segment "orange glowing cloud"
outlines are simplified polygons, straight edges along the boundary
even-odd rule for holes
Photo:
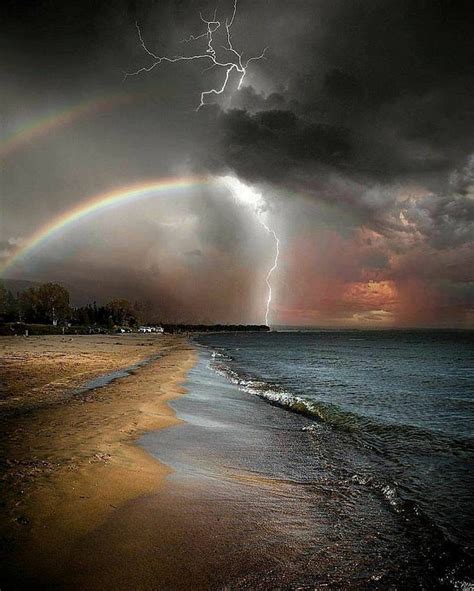
[[[469,245],[438,251],[423,241],[407,249],[398,249],[390,240],[375,232],[362,228],[347,237],[330,230],[323,230],[314,235],[299,236],[288,246],[282,263],[281,282],[278,291],[278,314],[280,324],[309,324],[326,326],[471,326],[473,317],[470,287],[473,279],[474,253]]]
[[[334,231],[323,230],[315,236],[298,237],[291,246],[283,262],[285,279],[278,296],[280,305],[278,311],[285,324],[312,322],[319,324],[350,326],[364,323],[385,325],[393,323],[398,297],[396,284],[388,277],[389,261],[382,238],[376,233],[363,229],[348,237],[344,237]]]

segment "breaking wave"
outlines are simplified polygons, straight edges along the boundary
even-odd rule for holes
[[[460,467],[467,466],[474,453],[474,439],[411,425],[386,422],[349,411],[325,400],[319,400],[308,390],[308,397],[296,394],[276,381],[262,379],[245,371],[233,357],[219,347],[202,345],[211,354],[210,367],[246,393],[257,396],[270,404],[311,419],[303,422],[302,428],[315,443],[314,449],[336,480],[346,486],[365,489],[380,498],[390,512],[395,513],[409,536],[410,544],[419,549],[429,573],[426,580],[436,581],[435,588],[474,590],[474,575],[472,571],[474,549],[463,527],[449,521],[453,511],[445,511],[450,496],[440,497],[439,490],[432,493],[419,487],[416,475],[406,473],[407,465],[424,467],[423,458],[441,457],[441,465],[449,466],[453,457]],[[361,471],[359,464],[345,461],[352,448],[364,453],[368,451],[374,461]],[[236,359],[246,358],[235,348]],[[431,498],[437,498],[437,504],[431,505]]]
[[[409,447],[416,443],[418,449],[425,448],[428,452],[449,450],[452,454],[461,455],[474,453],[474,440],[466,438],[455,438],[409,425],[381,423],[341,408],[325,401],[309,400],[288,391],[278,384],[265,381],[240,373],[228,364],[234,361],[231,356],[218,350],[213,350],[211,354],[211,366],[213,370],[225,377],[244,391],[255,395],[269,403],[289,411],[301,414],[340,430],[351,434],[355,437],[371,434],[379,437],[378,445],[374,442],[375,451],[380,451],[380,447],[396,446],[399,450],[401,446]]]

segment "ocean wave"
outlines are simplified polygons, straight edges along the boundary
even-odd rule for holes
[[[474,452],[473,440],[458,439],[442,434],[407,425],[386,424],[347,411],[327,402],[305,398],[289,391],[280,384],[258,378],[245,372],[223,351],[211,351],[210,367],[243,391],[257,396],[268,403],[288,411],[303,415],[315,421],[302,425],[302,429],[313,439],[332,437],[330,433],[345,432],[350,440],[382,455],[384,463],[392,454],[395,459],[390,465],[394,468],[380,471],[369,469],[367,473],[352,473],[337,462],[330,462],[340,481],[351,485],[366,487],[385,502],[388,509],[397,514],[406,528],[409,537],[426,558],[431,580],[440,582],[443,588],[454,589],[469,589],[472,560],[470,545],[457,535],[451,535],[450,528],[446,528],[446,523],[430,513],[430,508],[412,489],[411,484],[407,479],[396,481],[396,474],[402,473],[399,459],[415,452],[430,455],[435,451],[463,456],[466,452],[470,454]]]
[[[378,452],[388,453],[391,447],[406,447],[408,451],[414,444],[419,451],[449,453],[460,456],[474,454],[474,438],[457,438],[444,434],[410,425],[396,424],[378,422],[370,418],[342,409],[336,405],[325,401],[308,399],[290,392],[277,383],[273,383],[248,375],[231,365],[233,361],[232,357],[222,351],[212,349],[211,358],[211,366],[214,371],[223,376],[244,391],[257,396],[269,403],[282,408],[288,411],[300,414],[357,437],[362,437],[368,445]]]
[[[422,508],[421,504],[412,499],[410,493],[396,481],[385,481],[368,474],[354,474],[344,481],[349,481],[357,486],[367,487],[382,499],[402,520],[411,538],[427,559],[427,567],[431,572],[433,579],[438,581],[443,589],[469,589],[474,590],[474,576],[472,564],[472,548],[453,538],[446,529],[439,524]]]
[[[444,457],[448,454],[453,454],[462,458],[474,452],[474,441],[466,439],[457,439],[448,435],[408,425],[389,424],[348,411],[326,401],[311,399],[293,392],[278,383],[251,375],[238,365],[225,351],[210,349],[210,367],[242,390],[282,409],[306,416],[312,420],[302,422],[302,428],[317,445],[317,450],[326,450],[325,441],[332,449],[334,436],[338,444],[335,449],[346,449],[345,444],[354,445],[364,453],[376,452],[364,472],[361,465],[341,461],[341,453],[325,455],[321,459],[325,467],[346,487],[364,487],[379,498],[391,513],[395,514],[406,532],[407,539],[419,549],[427,569],[427,579],[446,589],[469,589],[472,571],[472,549],[456,522],[447,521],[446,515],[439,515],[430,508],[429,497],[421,496],[417,484],[405,475],[406,461],[416,460],[420,457],[430,457],[435,453]]]

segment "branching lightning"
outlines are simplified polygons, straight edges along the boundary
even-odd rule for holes
[[[165,56],[158,56],[148,48],[144,40],[138,22],[136,25],[139,41],[145,53],[153,59],[152,65],[140,67],[137,71],[125,74],[125,78],[150,72],[157,66],[165,62],[169,63],[186,62],[198,60],[209,60],[210,65],[204,71],[217,67],[223,69],[224,77],[222,85],[202,91],[196,111],[205,105],[210,103],[206,100],[212,95],[217,96],[223,94],[227,87],[232,71],[236,72],[239,78],[237,89],[240,89],[247,73],[247,68],[251,62],[265,58],[266,48],[258,55],[243,61],[243,53],[236,50],[233,44],[231,29],[235,19],[237,10],[237,0],[233,1],[232,15],[223,22],[217,19],[217,9],[214,13],[212,20],[206,20],[200,12],[200,19],[206,26],[205,31],[198,35],[191,35],[181,42],[187,44],[203,40],[207,40],[206,48],[203,52],[189,55]],[[228,176],[219,179],[231,191],[237,201],[248,206],[255,215],[259,223],[273,239],[275,246],[275,254],[272,265],[265,276],[265,281],[268,289],[265,310],[265,324],[268,326],[272,300],[272,288],[271,279],[274,272],[278,267],[280,252],[280,241],[274,229],[269,226],[267,220],[267,204],[261,193],[257,192],[234,177]],[[217,55],[215,34],[223,26],[225,30],[225,39],[224,44],[219,46],[227,57],[223,59]]]
[[[222,23],[216,16],[217,11],[214,12],[213,20],[206,20],[200,13],[200,19],[206,26],[206,30],[198,35],[191,35],[181,43],[189,43],[204,39],[208,40],[205,52],[191,55],[159,56],[150,50],[145,43],[138,22],[136,26],[141,47],[154,60],[151,65],[141,67],[137,71],[125,74],[125,78],[149,72],[164,62],[173,63],[200,60],[210,60],[210,66],[204,71],[217,67],[225,71],[223,83],[220,87],[202,91],[196,111],[207,103],[206,99],[212,95],[217,96],[223,94],[229,82],[231,72],[235,71],[239,76],[238,89],[240,89],[247,73],[247,69],[250,63],[261,59],[265,57],[266,48],[257,56],[252,57],[244,61],[242,52],[236,50],[232,42],[231,28],[235,19],[237,8],[237,0],[234,0],[232,15]],[[224,54],[232,56],[231,60],[219,58],[216,51],[214,35],[221,26],[225,26],[225,44],[221,46]]]

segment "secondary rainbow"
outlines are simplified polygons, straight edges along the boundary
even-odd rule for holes
[[[210,181],[205,177],[176,177],[157,180],[119,188],[93,197],[53,219],[50,223],[43,226],[28,239],[0,268],[0,274],[4,274],[8,270],[16,263],[30,254],[37,248],[65,228],[87,217],[95,214],[104,209],[121,205],[142,199],[205,185]]]
[[[113,108],[122,104],[127,104],[142,97],[140,94],[127,94],[122,93],[111,96],[96,98],[70,106],[66,108],[33,120],[29,122],[19,129],[17,129],[8,136],[0,141],[0,158],[4,158],[15,152],[23,146],[28,144],[33,140],[43,136],[60,127],[71,124],[82,117],[86,117],[99,112]]]

